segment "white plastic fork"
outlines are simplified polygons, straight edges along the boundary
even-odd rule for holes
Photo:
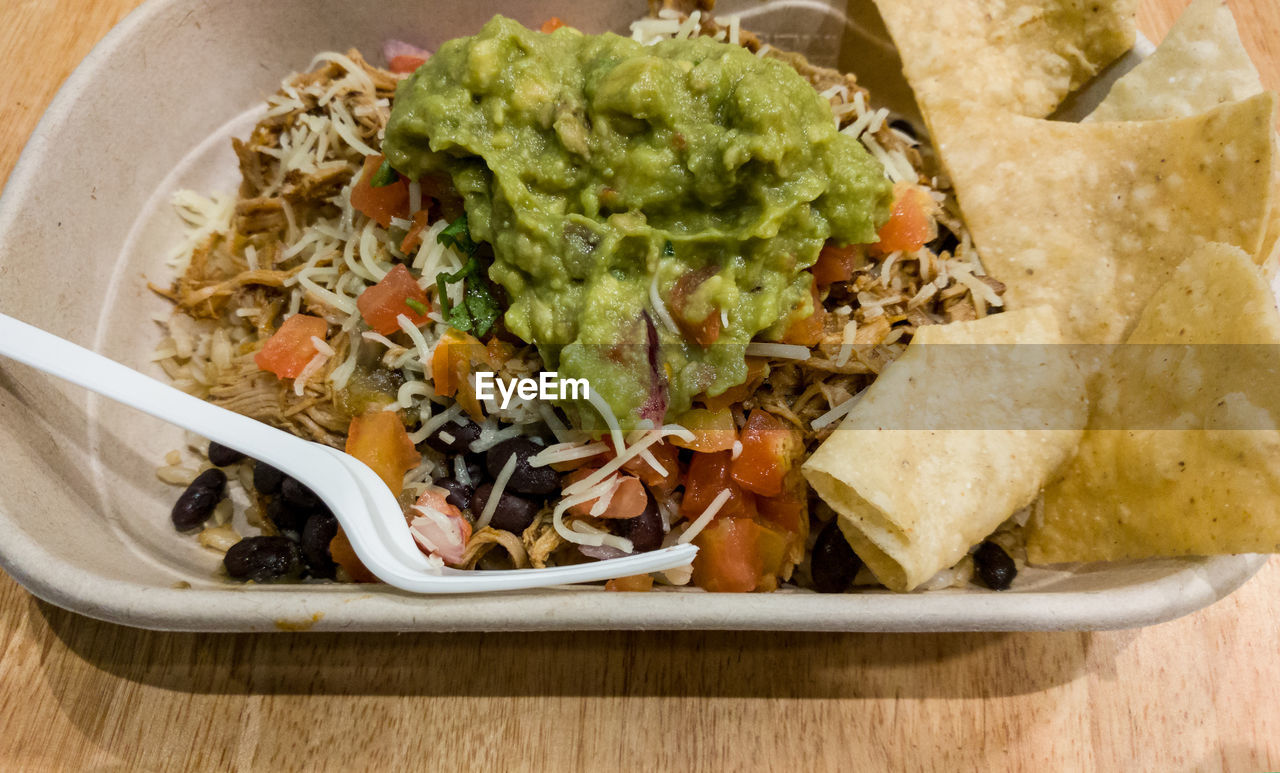
[[[330,507],[363,564],[384,583],[415,593],[448,594],[511,590],[589,582],[666,570],[690,564],[698,548],[687,544],[606,560],[554,568],[490,571],[435,568],[416,545],[397,499],[372,469],[355,458],[333,448],[301,438],[194,397],[96,353],[0,313],[0,354],[196,433],[278,468],[308,487]]]

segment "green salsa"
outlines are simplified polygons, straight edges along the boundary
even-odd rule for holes
[[[665,41],[647,46],[613,34],[585,35],[567,27],[545,35],[497,15],[476,36],[449,41],[399,87],[382,147],[393,168],[412,178],[447,173],[463,198],[472,236],[493,246],[490,278],[505,289],[511,301],[503,322],[511,332],[537,345],[546,365],[565,378],[586,378],[626,427],[682,412],[701,391],[714,395],[746,380],[745,346],[758,334],[777,337],[792,317],[811,311],[808,268],[828,238],[845,244],[874,242],[893,195],[882,169],[855,138],[838,133],[828,105],[790,66],[708,38]],[[705,346],[688,333],[711,316],[723,322],[714,343]]]

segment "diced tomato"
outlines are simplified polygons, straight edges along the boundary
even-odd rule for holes
[[[789,344],[796,344],[809,347],[815,346],[821,342],[824,334],[826,313],[819,296],[817,284],[815,280],[811,285],[811,294],[813,311],[809,316],[793,320],[784,334],[782,341]]]
[[[386,483],[393,494],[400,495],[404,475],[419,464],[420,457],[397,414],[392,411],[375,409],[353,419],[349,427],[345,451],[368,466]]]
[[[296,378],[318,352],[312,338],[324,339],[328,326],[324,319],[304,314],[295,314],[287,319],[268,339],[253,359],[260,369],[273,373],[281,378]]]
[[[395,56],[390,59],[388,69],[394,73],[401,74],[411,73],[427,61],[425,57],[403,54]]]
[[[757,552],[760,558],[760,574],[756,590],[769,591],[776,590],[779,576],[790,561],[796,561],[790,557],[793,541],[790,536],[765,524],[757,523],[756,540]]]
[[[550,33],[566,25],[560,18],[553,16],[546,20],[540,27],[540,31],[544,33]]]
[[[862,259],[863,245],[838,246],[829,242],[822,249],[816,262],[810,269],[816,284],[820,287],[825,287],[837,282],[850,280]]]
[[[715,517],[755,516],[755,505],[752,496],[733,480],[730,474],[731,454],[727,451],[715,453],[695,453],[690,463],[684,479],[685,492],[680,507],[680,515],[689,520],[694,520],[705,511],[720,492],[727,490],[731,493]]]
[[[684,335],[704,347],[710,346],[718,340],[721,330],[720,313],[713,307],[701,320],[690,320],[685,316],[689,299],[703,283],[716,274],[718,270],[715,266],[707,266],[697,270],[689,272],[680,277],[672,288],[669,305],[673,319]]]
[[[420,327],[430,319],[424,311],[428,309],[430,302],[426,294],[404,265],[396,264],[378,283],[365,289],[357,298],[357,306],[363,319],[374,331],[385,336],[400,331],[398,316],[405,315],[415,327]]]
[[[889,220],[878,230],[879,241],[871,247],[882,254],[887,254],[898,251],[913,252],[917,250],[934,237],[934,225],[929,213],[934,205],[928,194],[918,187],[900,184],[897,189]]]
[[[742,451],[731,463],[731,474],[734,480],[748,490],[765,497],[779,496],[783,493],[785,481],[788,473],[803,451],[803,443],[797,431],[787,423],[764,410],[756,409],[751,412],[741,434]]]
[[[783,493],[775,497],[755,497],[759,522],[776,530],[787,541],[782,567],[791,566],[803,559],[809,530],[808,505],[808,486],[798,465],[793,465],[786,478]],[[782,573],[781,567],[773,573]]]
[[[697,398],[708,410],[715,411],[728,408],[734,404],[741,402],[756,392],[760,384],[765,378],[768,367],[767,359],[758,357],[746,357],[747,377],[743,383],[730,388],[719,395],[711,396],[704,393]]]
[[[606,582],[605,588],[609,591],[622,592],[646,592],[652,590],[653,586],[653,579],[651,575],[646,574],[642,575],[635,575],[612,579]]]
[[[353,208],[371,218],[385,228],[390,228],[392,217],[408,218],[409,196],[407,183],[402,177],[392,184],[374,188],[370,182],[385,159],[382,155],[365,156],[363,168],[357,183],[352,189],[350,201]]]
[[[683,317],[677,318],[677,326],[681,328],[687,337],[691,338],[701,346],[706,347],[710,346],[718,340],[721,330],[721,318],[718,312],[714,309],[699,323],[690,323]]]
[[[693,562],[693,584],[710,592],[749,592],[756,589],[763,570],[763,564],[758,537],[763,529],[749,518],[718,518],[710,523],[692,542],[700,549]]]
[[[677,448],[666,441],[662,441],[651,446],[647,449],[650,454],[666,472],[665,476],[656,470],[644,459],[638,456],[624,463],[622,469],[636,476],[652,491],[663,494],[669,494],[679,485],[681,480]]]
[[[483,348],[479,341],[467,333],[451,328],[441,337],[433,352],[431,365],[432,377],[435,392],[439,395],[449,397],[456,393],[459,385],[470,375],[470,362],[472,354],[472,347]]]
[[[677,420],[678,424],[690,430],[693,435],[693,441],[685,441],[677,437],[671,437],[670,441],[677,446],[704,453],[730,450],[737,439],[737,429],[730,409],[725,407],[715,410],[694,408],[683,413]]]
[[[693,581],[695,585],[711,592],[745,592],[776,589],[779,576],[787,565],[791,542],[786,535],[776,529],[747,518],[716,518],[692,541],[700,549],[693,563]]]
[[[470,384],[469,378],[477,364],[489,364],[489,351],[477,339],[467,333],[450,328],[436,345],[431,362],[432,379],[436,393],[443,396],[453,396],[468,414],[477,421],[483,421],[484,417],[482,408]]]
[[[626,519],[638,516],[643,512],[648,502],[648,494],[639,478],[628,475],[622,475],[620,484],[611,497],[603,512],[592,516],[590,511],[597,503],[599,499],[592,499],[569,508],[569,513],[581,517],[589,516],[610,519]],[[580,475],[579,479],[588,475],[595,470],[587,470],[585,475]]]
[[[801,489],[798,496],[789,490],[776,497],[756,497],[756,506],[760,519],[776,526],[781,530],[793,534],[798,534],[806,530],[808,509],[805,489]]]
[[[340,527],[339,528],[329,545],[330,554],[334,562],[343,569],[354,582],[363,583],[373,583],[378,582],[378,578],[367,569],[356,554],[348,538]]]
[[[407,255],[418,249],[421,244],[423,232],[428,228],[431,214],[429,209],[423,208],[414,213],[412,217],[412,224],[400,246],[401,252]]]
[[[415,505],[433,510],[446,516],[448,524],[444,526],[435,519],[410,510],[407,516],[414,539],[422,550],[431,555],[435,555],[452,565],[460,564],[465,554],[467,545],[472,535],[472,527],[458,508],[447,502],[445,491],[430,487],[416,500]]]

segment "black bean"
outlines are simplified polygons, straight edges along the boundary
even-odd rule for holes
[[[815,590],[822,593],[843,593],[850,588],[861,566],[861,562],[840,530],[836,519],[832,519],[820,532],[811,555],[811,576]]]
[[[229,576],[242,581],[268,582],[275,580],[297,578],[301,572],[301,554],[297,545],[289,538],[274,536],[256,536],[245,538],[231,547],[224,557],[224,566]]]
[[[461,423],[449,420],[426,440],[427,445],[443,453],[464,453],[468,451],[471,443],[480,437],[480,426],[469,419],[463,419]],[[440,437],[442,432],[449,437]]]
[[[981,544],[973,555],[976,572],[982,583],[992,590],[1000,591],[1009,588],[1016,576],[1017,572],[1015,562],[996,542],[986,541]]]
[[[281,493],[286,503],[306,511],[315,510],[323,505],[322,501],[307,487],[295,479],[287,475],[282,478]]]
[[[526,494],[549,494],[559,489],[559,474],[549,466],[535,468],[528,464],[528,459],[543,449],[527,437],[516,437],[507,440],[490,449],[486,455],[486,467],[490,476],[496,478],[512,454],[516,455],[517,463],[507,485],[513,491]]]
[[[640,515],[629,519],[621,519],[614,521],[618,534],[631,541],[636,552],[647,552],[661,547],[664,535],[662,520],[656,502],[651,494],[646,491],[647,503],[645,508]]]
[[[338,525],[336,518],[328,511],[315,514],[308,519],[301,535],[301,549],[307,568],[312,576],[322,578],[331,579],[335,576],[336,565],[332,559],[329,546],[337,531]]]
[[[266,514],[269,520],[282,532],[291,532],[300,535],[307,520],[312,512],[288,504],[281,496],[274,496],[266,504]]]
[[[180,531],[191,531],[200,527],[209,518],[217,504],[224,498],[227,478],[223,471],[213,468],[200,474],[179,497],[172,509],[171,516],[174,527]]]
[[[445,501],[461,509],[466,509],[470,506],[474,492],[474,488],[463,484],[456,479],[451,477],[435,480],[435,485],[445,489],[448,493]]]
[[[504,490],[490,521],[491,527],[520,534],[532,523],[539,509],[537,503]],[[471,512],[478,518],[485,508],[493,489],[493,483],[484,483],[476,489],[471,502]]]
[[[245,454],[211,440],[209,445],[207,457],[214,466],[223,467],[233,464],[245,458]]]
[[[261,494],[268,495],[276,493],[280,490],[284,476],[282,472],[262,461],[256,461],[254,467],[253,481],[255,489]]]

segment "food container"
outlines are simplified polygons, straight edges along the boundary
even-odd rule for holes
[[[378,586],[321,584],[245,587],[217,579],[218,556],[172,530],[167,513],[178,491],[156,479],[155,468],[166,452],[184,444],[182,431],[6,360],[0,368],[0,565],[39,598],[88,616],[134,626],[175,630],[489,630],[671,628],[901,631],[1113,628],[1147,625],[1187,613],[1225,596],[1254,574],[1264,559],[1254,556],[1152,561],[1051,571],[1027,569],[1011,591],[999,593],[974,588],[907,594],[868,592],[829,596],[794,590],[771,594],[719,595],[690,590],[608,595],[594,587],[454,597],[417,597]],[[178,242],[182,227],[168,204],[175,189],[234,190],[238,174],[228,138],[248,133],[265,98],[289,71],[306,68],[315,52],[356,46],[376,61],[383,41],[394,36],[432,49],[445,39],[473,32],[497,10],[534,25],[557,13],[587,31],[623,30],[644,4],[615,0],[570,6],[550,1],[456,4],[398,0],[373,7],[348,0],[279,0],[275,2],[151,0],[117,26],[68,79],[29,141],[0,201],[0,310],[160,377],[148,356],[161,335],[151,317],[167,305],[146,289],[146,278],[168,283],[164,260]],[[787,0],[745,4],[744,24],[777,46],[807,52],[817,62],[855,71],[884,105],[915,112],[892,47],[870,3]],[[1073,108],[1081,112],[1107,88],[1095,86]],[[1133,53],[1112,74],[1137,61]]]

